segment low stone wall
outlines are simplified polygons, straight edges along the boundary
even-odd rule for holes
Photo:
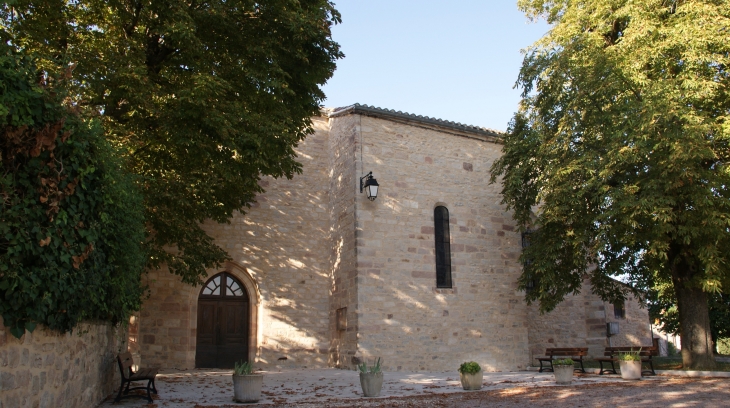
[[[119,385],[119,375],[116,363],[116,356],[127,338],[107,324],[81,324],[71,333],[60,334],[40,326],[32,333],[27,333],[20,339],[15,338],[4,324],[0,316],[0,408],[45,407],[61,408],[66,407],[95,407]]]

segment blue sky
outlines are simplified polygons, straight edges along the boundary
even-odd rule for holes
[[[336,72],[323,89],[328,98],[323,104],[328,107],[346,106],[355,103],[365,104],[500,130],[504,130],[518,106],[520,91],[513,88],[523,57],[520,50],[528,47],[547,32],[549,26],[545,22],[532,23],[517,9],[516,0],[473,1],[469,0],[434,1],[428,0],[334,0],[344,22],[333,29],[333,37],[341,46],[346,58],[339,60]]]

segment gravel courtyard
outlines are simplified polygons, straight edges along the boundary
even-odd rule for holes
[[[568,407],[730,407],[730,378],[681,378],[666,376],[649,376],[640,381],[626,381],[615,375],[598,376],[594,374],[576,375],[572,386],[556,386],[552,374],[526,371],[519,372],[485,373],[482,391],[462,391],[457,373],[432,373],[386,372],[381,398],[366,399],[362,397],[357,372],[333,369],[297,369],[265,373],[262,400],[257,404],[237,404],[232,401],[231,371],[217,370],[163,371],[156,380],[159,395],[154,397],[154,404],[148,404],[143,399],[127,399],[117,404],[109,397],[100,407],[169,407],[192,408],[237,407],[251,406],[262,407],[278,406],[285,407],[509,407],[527,406],[550,407],[558,405]]]
[[[714,378],[710,379],[667,379],[663,381],[645,381],[630,383],[604,383],[584,385],[575,387],[517,387],[499,390],[403,397],[393,397],[378,401],[324,401],[320,403],[286,404],[279,406],[286,407],[429,407],[565,407],[655,407],[659,408],[700,407],[730,407],[730,382],[726,379]]]

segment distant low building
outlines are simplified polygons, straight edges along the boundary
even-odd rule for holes
[[[672,352],[676,352],[681,350],[681,340],[679,335],[668,333],[663,330],[662,325],[652,325],[651,328],[653,337],[658,338],[659,350],[659,356],[667,356],[672,354]],[[673,347],[673,350],[670,350],[670,347]]]

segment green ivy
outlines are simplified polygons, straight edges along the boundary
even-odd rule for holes
[[[37,70],[30,59],[19,54],[3,43],[0,47],[0,146],[0,286],[0,314],[14,336],[20,338],[26,329],[32,332],[38,323],[55,330],[70,331],[82,320],[98,319],[115,323],[125,321],[129,314],[139,309],[143,292],[141,278],[146,258],[141,248],[144,240],[144,224],[142,200],[131,175],[126,172],[117,152],[103,137],[101,125],[95,120],[85,120],[74,113],[74,107],[63,94],[64,84],[70,80],[70,71],[63,78],[47,79]]]

